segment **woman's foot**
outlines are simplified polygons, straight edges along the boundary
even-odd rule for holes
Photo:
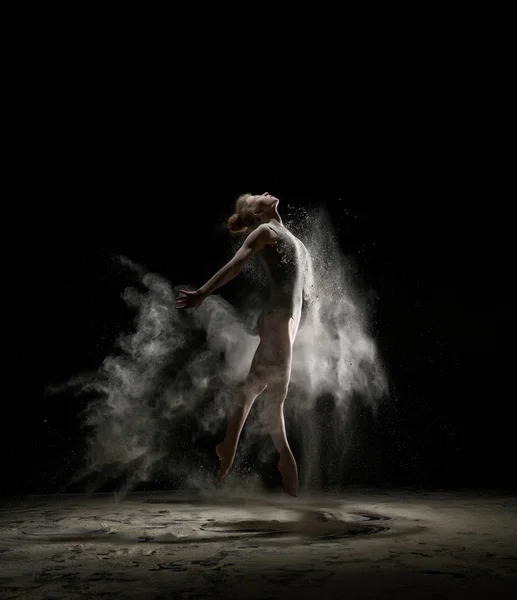
[[[296,498],[298,489],[298,474],[296,462],[292,455],[284,458],[282,456],[278,465],[278,469],[282,475],[283,480],[284,492]]]
[[[217,478],[218,483],[222,481],[227,475],[229,470],[232,466],[235,455],[235,450],[229,449],[225,446],[224,441],[216,446],[216,452],[220,460],[220,467]]]

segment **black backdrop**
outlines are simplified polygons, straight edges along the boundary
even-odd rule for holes
[[[392,398],[383,405],[376,422],[366,420],[361,430],[360,453],[343,481],[350,483],[450,486],[514,486],[512,473],[514,424],[512,418],[510,321],[513,308],[507,237],[509,215],[486,197],[490,189],[470,185],[460,196],[445,176],[424,185],[419,173],[399,189],[387,188],[383,178],[365,189],[354,177],[338,191],[300,189],[265,178],[253,181],[252,192],[268,191],[280,197],[282,205],[326,204],[337,229],[343,252],[354,259],[358,269],[357,284],[376,291],[373,331],[392,381]],[[120,253],[175,282],[203,283],[228,257],[228,238],[222,226],[236,195],[251,188],[223,187],[218,180],[209,185],[169,178],[151,180],[148,163],[130,182],[104,175],[69,174],[54,198],[43,199],[31,214],[17,216],[25,223],[23,235],[12,243],[6,321],[13,338],[5,347],[14,364],[8,368],[2,432],[6,459],[2,485],[4,493],[55,492],[79,464],[83,441],[77,414],[85,401],[66,394],[46,398],[46,386],[64,381],[80,371],[96,368],[112,348],[117,335],[131,327],[131,314],[119,297],[129,280],[114,258]],[[223,291],[228,299],[234,298],[239,285],[235,280]],[[215,440],[205,440],[208,448]]]
[[[510,487],[514,485],[513,346],[510,325],[513,317],[512,196],[504,185],[512,168],[505,147],[504,86],[490,69],[490,86],[480,93],[480,71],[433,71],[421,68],[395,74],[387,65],[374,72],[367,70],[356,80],[342,80],[347,94],[300,86],[292,96],[242,89],[215,79],[191,88],[162,73],[127,64],[124,71],[90,72],[79,66],[62,71],[34,56],[25,74],[33,93],[20,94],[17,133],[10,148],[12,186],[4,204],[4,376],[6,382],[0,431],[4,462],[1,484],[3,493],[56,491],[79,464],[84,443],[77,416],[83,400],[69,396],[45,397],[45,389],[82,371],[97,368],[120,333],[131,327],[131,316],[119,297],[128,280],[113,258],[120,253],[175,282],[203,283],[228,257],[228,238],[222,226],[238,193],[270,191],[285,204],[326,204],[338,231],[342,249],[358,266],[358,285],[376,291],[373,331],[392,381],[393,397],[383,405],[376,423],[365,419],[358,458],[343,481],[382,484]],[[230,301],[239,289],[238,280],[223,290]]]

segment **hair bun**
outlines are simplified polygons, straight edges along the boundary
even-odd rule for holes
[[[228,229],[233,233],[237,233],[245,231],[248,228],[238,213],[235,213],[229,217],[228,222]]]

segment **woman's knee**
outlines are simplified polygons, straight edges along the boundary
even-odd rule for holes
[[[268,397],[272,402],[280,403],[284,401],[287,395],[289,382],[284,381],[275,380],[268,382],[267,387]]]
[[[267,385],[264,379],[251,374],[250,374],[246,380],[243,384],[241,390],[246,396],[255,397],[261,393],[267,386]]]

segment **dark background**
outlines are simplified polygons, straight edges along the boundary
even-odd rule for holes
[[[337,228],[344,253],[354,259],[358,268],[357,285],[377,291],[372,329],[392,381],[392,396],[382,406],[377,420],[363,423],[358,457],[341,482],[387,485],[511,487],[515,425],[511,417],[512,407],[509,327],[511,315],[510,272],[505,265],[503,216],[494,219],[495,204],[476,205],[466,198],[384,193],[381,198],[355,197],[351,192],[299,194],[269,185],[265,177],[262,188],[278,196],[284,204],[317,204],[325,202]],[[6,374],[12,390],[4,399],[3,437],[8,458],[1,485],[6,493],[57,491],[79,464],[84,438],[77,415],[85,400],[68,394],[45,397],[46,386],[64,381],[82,371],[96,368],[112,349],[119,332],[130,330],[132,315],[119,296],[131,280],[115,259],[120,253],[173,281],[200,285],[228,259],[228,238],[221,226],[234,197],[245,189],[219,188],[201,193],[194,187],[179,195],[171,189],[161,199],[152,194],[134,193],[132,203],[123,194],[114,213],[100,202],[69,206],[69,210],[47,210],[24,244],[25,260],[20,260],[11,289],[8,323],[17,333],[12,352],[15,367]],[[229,300],[234,299],[238,283],[232,282],[224,292]]]
[[[505,148],[504,87],[498,86],[494,72],[484,71],[485,92],[480,92],[479,69],[474,76],[468,64],[437,73],[429,63],[397,72],[379,63],[362,78],[341,81],[348,93],[301,88],[288,100],[258,83],[255,92],[215,77],[192,89],[137,66],[89,72],[86,60],[41,64],[34,55],[27,76],[32,93],[20,94],[18,132],[11,149],[15,187],[5,208],[3,226],[7,249],[4,265],[6,384],[0,433],[4,459],[2,493],[56,492],[77,467],[85,444],[77,415],[84,401],[69,395],[45,397],[45,388],[100,365],[121,332],[131,328],[131,316],[119,295],[130,281],[114,259],[119,253],[172,280],[200,285],[228,259],[228,237],[222,226],[238,193],[267,191],[280,198],[282,205],[326,205],[337,228],[343,252],[358,264],[357,285],[377,291],[372,330],[392,381],[392,397],[382,405],[377,421],[364,420],[356,461],[341,483],[463,487],[514,487],[513,344],[509,328],[513,318],[512,197],[504,184],[512,166]],[[223,292],[231,301],[239,285],[233,282]],[[488,94],[485,83],[494,77]]]

